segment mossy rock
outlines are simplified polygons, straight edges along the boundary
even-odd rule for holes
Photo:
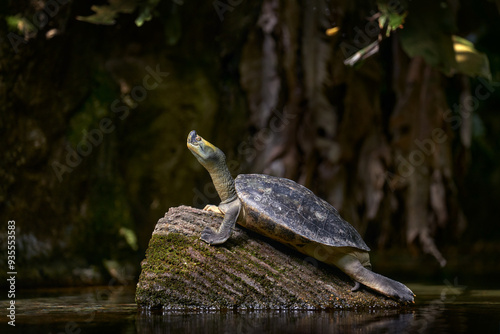
[[[148,247],[136,291],[136,302],[141,307],[173,310],[276,309],[317,309],[392,308],[401,306],[396,302],[367,290],[351,292],[353,281],[337,269],[325,265],[252,232],[236,227],[229,241],[220,246],[211,246],[198,239],[205,226],[219,227],[223,216],[185,206],[175,208],[171,208],[165,216],[158,221]]]

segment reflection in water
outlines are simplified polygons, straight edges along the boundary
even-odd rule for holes
[[[330,311],[260,311],[212,313],[180,313],[152,314],[148,312],[139,312],[136,321],[137,332],[141,334],[178,333],[317,333],[403,333],[411,324],[414,318],[413,310],[408,313],[400,313],[396,311],[379,311]]]
[[[94,333],[218,333],[380,333],[500,333],[500,290],[465,290],[457,284],[448,284],[437,286],[412,285],[410,288],[418,295],[416,305],[402,310],[357,310],[317,311],[269,311],[185,312],[137,310],[134,300],[135,289],[131,287],[103,287],[80,289],[37,290],[31,293],[23,292],[16,299],[16,327],[9,326],[5,315],[0,318],[0,333],[50,333],[54,334],[67,333],[77,334]],[[5,310],[9,300],[0,300],[0,309]]]

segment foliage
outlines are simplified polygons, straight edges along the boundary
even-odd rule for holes
[[[453,47],[452,34],[456,29],[454,19],[450,8],[441,6],[441,2],[437,2],[430,0],[423,0],[425,1],[412,2],[409,8],[409,14],[407,20],[403,28],[398,35],[404,50],[410,57],[415,57],[419,56],[423,57],[428,64],[438,68],[447,75],[452,74],[452,69],[456,68],[456,64]]]
[[[77,19],[83,21],[95,24],[108,25],[112,25],[116,23],[115,20],[120,13],[129,14],[139,11],[135,21],[136,25],[140,27],[147,21],[151,20],[153,16],[153,10],[158,4],[160,0],[148,0],[144,2],[139,0],[109,0],[109,5],[93,6],[90,8],[96,13],[89,16],[78,16]]]
[[[5,19],[9,30],[23,35],[28,38],[30,38],[36,35],[37,29],[31,22],[20,14],[15,14],[17,15],[7,16]]]
[[[385,37],[389,37],[393,31],[399,30],[397,35],[405,52],[411,57],[423,57],[426,63],[439,69],[445,74],[450,75],[460,73],[470,76],[480,76],[491,80],[491,73],[488,59],[486,55],[476,50],[473,44],[464,38],[454,35],[455,23],[451,9],[443,3],[429,0],[414,2],[408,7],[403,3],[397,2],[395,6],[393,1],[378,1],[379,12],[374,16],[378,19],[380,30],[379,38],[350,57],[343,63],[353,66],[358,62],[371,56],[379,51],[379,43]]]
[[[114,25],[119,14],[131,14],[136,13],[135,23],[139,28],[146,22],[152,20],[156,13],[160,0],[149,0],[145,1],[135,0],[110,0],[109,5],[95,6],[90,7],[96,13],[89,16],[77,16],[78,20],[100,25]],[[167,45],[175,45],[179,40],[181,36],[181,24],[176,5],[183,3],[178,0],[171,3],[170,11],[163,19],[164,31]]]
[[[404,22],[408,12],[404,7],[400,6],[394,6],[390,4],[383,1],[378,1],[377,5],[380,12],[379,15],[379,25],[381,29],[385,28],[386,32],[385,36],[388,38],[391,32],[403,27]]]
[[[490,70],[489,61],[486,55],[477,51],[471,42],[459,36],[453,35],[452,37],[455,54],[456,68],[458,72],[471,76],[479,76],[491,80],[492,76]]]

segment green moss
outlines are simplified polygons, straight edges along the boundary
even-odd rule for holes
[[[167,235],[152,235],[146,255],[146,261],[143,262],[142,273],[148,272],[157,275],[155,283],[172,291],[177,291],[180,297],[172,293],[166,295],[164,291],[156,291],[153,289],[146,289],[138,288],[137,295],[148,300],[150,304],[162,305],[166,307],[173,304],[189,306],[203,306],[195,304],[190,296],[192,292],[185,282],[190,280],[193,272],[197,270],[200,263],[189,256],[188,251],[191,248],[199,252],[203,252],[201,248],[196,246],[196,238],[192,237],[187,237],[179,234],[171,233]],[[205,252],[204,256],[210,256]]]
[[[237,263],[230,257],[225,261],[211,260],[218,254],[223,253],[220,249],[201,244],[197,237],[187,237],[179,234],[171,233],[167,235],[152,235],[142,269],[143,274],[147,272],[157,275],[154,280],[156,284],[166,288],[170,291],[178,292],[183,297],[176,297],[174,293],[167,294],[163,291],[158,292],[148,288],[138,288],[137,295],[139,300],[148,300],[148,304],[169,305],[173,303],[180,305],[201,307],[207,305],[193,305],[193,300],[206,299],[208,304],[220,307],[234,307],[232,303],[239,304],[243,302],[246,296],[241,297],[233,296],[233,301],[228,300],[225,295],[230,293],[224,288],[228,283],[226,279],[231,280],[234,284],[246,287],[245,282],[235,274],[222,270],[223,273],[212,272],[208,275],[203,275],[206,269],[202,263],[190,256],[189,251],[195,251],[208,260],[212,265],[217,264],[230,266],[236,272],[241,272],[255,280],[258,284],[262,284],[263,275],[254,273],[253,267],[245,263]],[[201,292],[192,290],[187,282],[193,281],[193,273],[201,277],[200,279],[208,281],[213,288]],[[254,290],[250,285],[247,289]],[[191,293],[197,297],[191,298]],[[141,276],[140,280],[146,278]]]

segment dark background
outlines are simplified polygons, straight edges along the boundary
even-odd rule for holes
[[[155,224],[170,207],[183,204],[199,207],[219,201],[208,175],[185,147],[187,134],[193,129],[226,152],[232,174],[255,172],[287,177],[302,183],[335,206],[347,220],[355,226],[371,248],[376,271],[420,281],[456,277],[470,285],[492,285],[500,250],[497,211],[500,200],[500,117],[499,110],[500,26],[498,1],[275,1],[154,1],[9,1],[0,4],[0,149],[0,217],[3,227],[0,244],[6,250],[8,220],[16,220],[18,283],[24,286],[102,284],[112,278],[122,283],[133,283]],[[377,26],[387,7],[393,8],[392,19],[406,17],[388,34]],[[478,49],[462,58],[453,46],[453,35],[467,38]],[[353,55],[362,57],[351,66],[343,63]],[[6,252],[1,252],[0,261],[5,264]],[[334,26],[340,30],[326,34]]]

